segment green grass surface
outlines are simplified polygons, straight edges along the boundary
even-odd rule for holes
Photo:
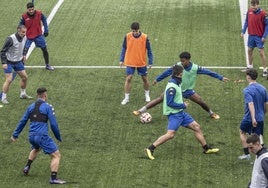
[[[32,69],[27,69],[29,77],[27,93],[34,96],[37,87],[44,86],[48,89],[48,102],[54,104],[63,140],[59,145],[62,157],[59,173],[59,177],[70,183],[60,187],[86,187],[106,188],[151,187],[160,188],[164,187],[185,188],[245,188],[250,179],[252,166],[248,161],[238,161],[237,157],[242,153],[238,130],[243,113],[243,101],[242,90],[247,84],[246,82],[238,84],[232,82],[237,79],[245,79],[245,75],[237,69],[212,69],[233,80],[227,84],[206,76],[199,76],[195,90],[199,93],[214,111],[220,114],[221,119],[217,121],[210,119],[205,111],[192,102],[187,110],[201,125],[208,143],[221,149],[218,155],[204,155],[192,132],[184,128],[179,129],[174,139],[156,149],[154,161],[147,160],[142,150],[165,132],[167,120],[162,114],[162,105],[157,106],[149,111],[153,118],[152,123],[145,125],[140,123],[138,118],[133,116],[132,112],[145,104],[141,79],[135,75],[129,104],[123,107],[120,103],[124,95],[123,87],[125,75],[124,69],[56,69],[53,73],[42,69]],[[183,51],[191,51],[193,61],[203,66],[245,66],[245,62],[243,42],[239,36],[241,27],[238,3],[231,0],[220,1],[206,0],[166,0],[131,1],[109,0],[81,0],[75,1],[65,0],[50,25],[50,32],[47,41],[52,65],[60,66],[91,65],[118,65],[123,37],[128,32],[131,22],[136,21],[140,22],[142,31],[149,34],[156,66],[170,66],[178,60],[178,54]],[[0,186],[5,188],[18,187],[51,187],[48,183],[50,173],[49,164],[50,157],[41,153],[38,159],[33,164],[29,177],[22,176],[22,169],[25,165],[30,148],[27,138],[27,127],[14,144],[9,139],[25,109],[34,100],[19,100],[19,78],[12,83],[8,96],[10,104],[0,109],[0,162]],[[15,31],[21,15],[25,10],[26,1],[2,1],[0,8],[1,22],[0,42],[4,43],[5,37]],[[41,50],[35,49],[28,60],[26,65],[44,65]],[[36,7],[42,9],[46,16],[57,2],[56,0],[44,1],[36,0]],[[151,99],[157,97],[163,90],[167,80],[151,87]],[[152,80],[165,69],[151,69],[148,78]],[[267,86],[267,80],[259,77],[259,82]],[[255,65],[261,64],[256,51]],[[4,73],[0,80],[4,82]],[[267,143],[267,136],[263,138]]]

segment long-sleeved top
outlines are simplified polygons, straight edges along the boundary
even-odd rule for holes
[[[194,89],[194,88],[196,81],[196,75],[198,74],[202,74],[207,75],[220,80],[223,80],[223,76],[219,74],[208,69],[202,67],[192,62],[190,62],[189,66],[185,67],[184,66],[182,81],[182,92],[189,89]],[[164,72],[157,76],[155,80],[158,82],[159,82],[172,74],[172,67],[169,68],[164,71]],[[198,67],[196,71],[191,71],[194,66],[196,66]],[[191,77],[191,80],[187,79],[184,79],[185,76],[190,77]],[[179,61],[177,64],[181,64]],[[187,85],[186,83],[187,81]],[[190,82],[192,83],[189,83]],[[190,87],[192,88],[189,88]]]
[[[23,51],[23,47],[24,47],[26,41],[26,37],[20,37],[18,33],[14,33],[16,34],[11,35],[8,37],[7,37],[5,42],[0,53],[1,53],[1,60],[2,64],[6,64],[9,62],[17,62],[21,60],[22,60]]]
[[[266,148],[262,148],[261,150],[256,153],[256,159],[255,159],[253,168],[251,182],[249,186],[251,188],[267,188],[268,186],[268,151]]]
[[[255,11],[252,11],[254,10],[250,8],[247,13],[245,21],[242,29],[242,33],[245,34],[245,33],[248,28],[248,34],[254,36],[258,36],[264,38],[266,38],[268,34],[268,17],[265,11],[259,8]]]
[[[146,50],[147,52],[148,60],[148,64],[151,65],[153,64],[153,56],[151,47],[150,42],[146,34],[145,34],[141,32],[140,33],[138,36],[134,36],[132,33],[128,33],[124,38],[123,44],[122,45],[122,49],[120,57],[120,61],[125,63],[128,67],[129,64],[133,64],[133,66],[141,67],[142,66],[146,66],[145,58]],[[125,62],[126,61],[125,56],[126,58],[127,53],[132,53],[131,58],[135,57],[134,62],[135,63],[131,62],[128,61],[132,61],[131,59],[127,59],[128,62]],[[143,49],[144,47],[144,51]]]
[[[13,138],[18,138],[19,135],[24,128],[30,118],[30,117],[32,113],[35,109],[35,104],[36,106],[37,102],[41,102],[41,104],[39,107],[39,113],[37,113],[38,116],[38,114],[42,117],[44,116],[46,120],[48,120],[50,124],[51,129],[54,135],[57,140],[62,141],[55,114],[54,108],[49,104],[45,102],[44,102],[40,99],[38,99],[38,101],[34,103],[33,103],[29,106],[17,125],[17,126],[13,134]],[[32,121],[31,119],[29,131],[29,136],[34,135],[48,135],[49,133],[49,129],[47,121],[45,122],[41,117],[40,121]]]
[[[41,11],[37,10],[36,9],[34,15],[31,15],[27,13],[24,13],[22,16],[19,24],[21,25],[25,25],[27,29],[26,35],[28,39],[33,39],[41,35],[42,35],[42,28],[41,21],[44,27],[44,33],[48,33],[48,28],[47,19]]]

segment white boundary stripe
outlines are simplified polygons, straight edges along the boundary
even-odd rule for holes
[[[59,0],[52,10],[51,12],[47,18],[47,24],[49,25],[52,20],[60,7],[64,1],[65,0]],[[30,47],[26,56],[26,58],[27,60],[34,49],[35,48],[35,44],[33,42]]]
[[[242,27],[240,28],[243,28],[243,25],[245,21],[248,9],[248,0],[239,0],[240,13],[241,19],[241,23]],[[248,54],[247,44],[248,42],[248,29],[244,35],[244,47],[245,53],[246,63],[247,67],[249,65]]]
[[[53,66],[54,68],[59,69],[117,69],[124,68],[126,67],[114,66]],[[217,66],[201,66],[205,68],[216,69],[244,69],[247,67],[231,67],[225,66],[227,67]],[[164,69],[169,68],[172,66],[153,66],[152,69]],[[25,66],[27,68],[31,68],[33,69],[42,68],[43,70],[44,66]],[[259,69],[262,69],[262,67],[259,67]]]

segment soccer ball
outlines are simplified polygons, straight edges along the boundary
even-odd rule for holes
[[[146,123],[148,123],[152,121],[152,116],[147,112],[146,112],[140,115],[140,121],[145,124]]]

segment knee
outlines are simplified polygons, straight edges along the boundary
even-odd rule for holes
[[[132,76],[127,76],[126,78],[126,82],[130,83],[132,79]]]

